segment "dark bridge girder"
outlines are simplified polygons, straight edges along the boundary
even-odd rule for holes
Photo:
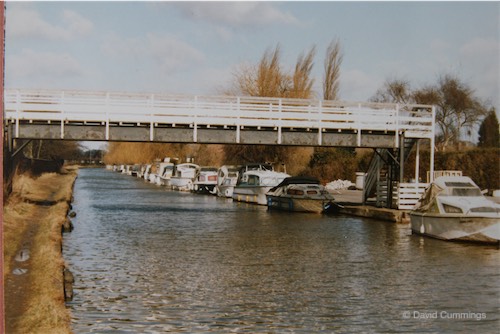
[[[260,128],[212,127],[200,125],[195,129],[188,126],[172,126],[165,125],[151,128],[150,124],[144,124],[140,126],[136,124],[115,126],[110,125],[107,133],[105,125],[87,124],[65,124],[61,126],[60,122],[44,123],[45,124],[30,123],[20,124],[16,139],[45,139],[56,140],[60,139],[82,141],[118,141],[141,142],[190,143],[221,144],[253,144],[276,145],[305,146],[360,147],[371,148],[395,148],[395,132],[374,131],[358,133],[352,130],[334,131],[323,131],[320,137],[317,129],[290,129]],[[13,133],[14,124],[10,124],[10,132]]]

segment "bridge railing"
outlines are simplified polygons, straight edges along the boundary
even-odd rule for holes
[[[296,99],[222,96],[188,96],[157,94],[79,91],[33,90],[23,90],[7,89],[5,93],[5,120],[16,123],[16,134],[21,121],[39,121],[68,123],[93,122],[108,126],[126,123],[149,124],[154,127],[159,124],[188,125],[195,128],[199,125],[212,126],[262,127],[304,129],[315,129],[319,132],[331,130],[353,130],[360,133],[364,131],[383,131],[394,132],[397,137],[404,132],[406,137],[429,138],[434,135],[434,111],[431,105],[406,105],[371,103],[354,103],[331,101]]]

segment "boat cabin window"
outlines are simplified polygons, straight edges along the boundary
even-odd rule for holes
[[[287,194],[292,195],[304,195],[304,191],[298,189],[294,189],[292,188],[287,190]]]
[[[458,207],[453,206],[451,205],[443,204],[443,208],[446,213],[463,213],[462,209]]]
[[[490,213],[500,213],[500,209],[493,207],[476,207],[471,209],[471,212],[475,212]]]
[[[259,177],[255,175],[249,175],[248,178],[248,182],[247,180],[248,185],[259,185]]]
[[[315,190],[309,190],[308,189],[307,194],[312,195],[316,195],[317,193],[317,191]]]
[[[452,187],[469,188],[475,188],[475,186],[470,183],[466,182],[445,182],[445,185],[448,187]]]
[[[452,188],[451,196],[472,197],[478,196],[482,196],[480,189],[476,188]]]

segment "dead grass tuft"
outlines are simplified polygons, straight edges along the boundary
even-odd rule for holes
[[[4,276],[11,274],[13,259],[23,245],[29,245],[30,254],[29,285],[23,290],[28,295],[18,296],[22,298],[24,307],[21,315],[16,315],[17,321],[15,325],[16,332],[23,333],[71,333],[70,314],[64,303],[63,274],[64,263],[61,252],[62,237],[61,232],[61,226],[67,214],[72,193],[73,184],[76,177],[76,169],[70,169],[61,174],[52,173],[44,174],[37,178],[32,178],[25,175],[17,175],[14,181],[13,192],[4,208]],[[40,206],[31,202],[58,202],[50,206]],[[6,299],[6,308],[10,302]]]

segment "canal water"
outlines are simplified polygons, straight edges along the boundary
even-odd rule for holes
[[[73,206],[77,214],[73,221],[76,229],[64,237],[64,256],[76,279],[74,301],[67,303],[72,313],[72,325],[75,333],[246,333],[394,333],[407,332],[430,333],[497,333],[500,323],[500,251],[495,247],[451,243],[411,235],[409,226],[346,216],[329,216],[268,211],[265,207],[237,203],[212,196],[175,192],[146,183],[139,179],[102,169],[81,169],[75,185]]]

